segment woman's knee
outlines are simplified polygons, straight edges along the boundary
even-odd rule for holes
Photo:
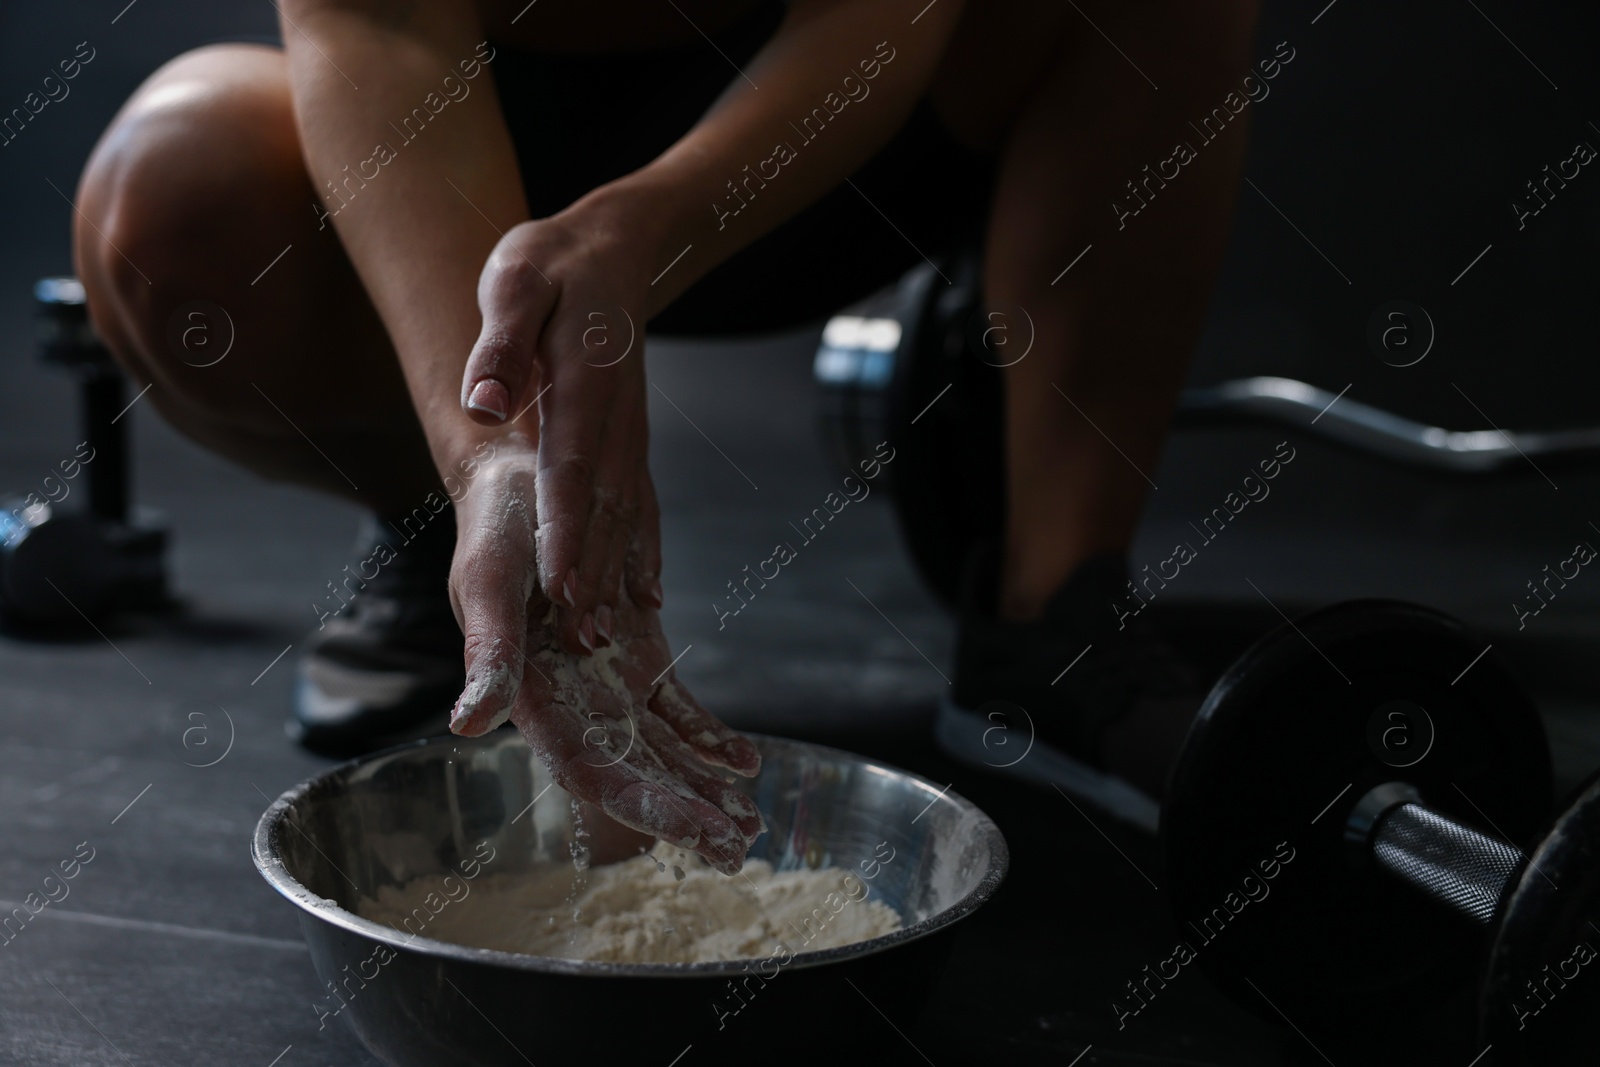
[[[309,187],[300,155],[282,53],[262,46],[219,45],[183,54],[157,70],[122,107],[93,151],[79,184],[74,237],[75,259],[97,326],[138,378],[166,378],[164,363],[180,356],[166,350],[167,319],[185,302],[207,300],[226,305],[228,295],[249,282],[238,259],[251,231],[274,226],[276,212],[263,209]]]

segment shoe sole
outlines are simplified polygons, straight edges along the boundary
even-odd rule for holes
[[[1042,786],[1055,787],[1071,799],[1076,798],[1152,836],[1158,832],[1160,806],[1156,799],[1119,776],[1092,767],[1031,735],[1022,755],[1009,760],[1010,753],[1000,751],[1000,745],[1009,743],[1009,738],[992,745],[985,739],[999,727],[971,711],[957,706],[946,697],[940,700],[935,723],[936,742],[947,755],[967,765]]]

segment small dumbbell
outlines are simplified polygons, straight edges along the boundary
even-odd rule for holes
[[[1553,1064],[1576,1048],[1592,1064],[1600,998],[1600,970],[1576,961],[1600,948],[1600,918],[1600,777],[1591,782],[1528,855],[1521,850],[1546,826],[1552,786],[1548,747],[1537,711],[1489,646],[1443,615],[1411,605],[1368,600],[1343,604],[1306,617],[1262,640],[1231,667],[1207,697],[1174,769],[1161,816],[1167,871],[1180,930],[1196,932],[1195,958],[1237,999],[1312,1035],[1381,1031],[1461,989],[1461,982],[1478,973],[1482,1063]],[[1294,856],[1261,892],[1260,862],[1287,845]]]
[[[148,517],[135,518],[131,512],[125,379],[89,322],[83,287],[73,278],[45,278],[35,286],[40,355],[44,362],[70,370],[79,382],[83,442],[46,477],[45,492],[0,499],[0,614],[13,629],[35,629],[93,618],[114,607],[156,607],[166,602],[164,559],[167,531]],[[87,506],[61,507],[81,474]]]

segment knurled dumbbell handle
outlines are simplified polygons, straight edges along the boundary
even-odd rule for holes
[[[1524,861],[1518,849],[1416,803],[1402,803],[1388,810],[1375,824],[1370,840],[1371,856],[1379,866],[1467,918],[1486,925],[1492,922],[1508,881]]]
[[[79,377],[84,443],[91,449],[87,477],[89,511],[96,517],[121,523],[129,517],[130,477],[126,423],[119,423],[127,402],[124,376],[90,323],[83,286],[74,277],[44,278],[35,285],[38,337],[42,360],[74,370]]]

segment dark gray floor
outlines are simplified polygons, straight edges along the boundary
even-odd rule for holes
[[[316,984],[293,916],[250,868],[248,836],[267,799],[322,766],[282,737],[293,651],[314,619],[309,603],[340,569],[356,515],[344,505],[255,479],[196,449],[136,407],[139,497],[173,522],[173,580],[187,607],[172,619],[127,619],[78,644],[0,641],[0,911],[23,897],[82,841],[96,851],[63,900],[0,950],[0,1062],[24,1064],[200,1063],[357,1065],[373,1062],[341,1026],[317,1032]],[[1591,249],[1600,232],[1600,195],[1580,179],[1521,233],[1507,205],[1522,182],[1596,132],[1579,109],[1594,98],[1595,11],[1427,2],[1400,13],[1352,1],[1268,5],[1259,53],[1288,38],[1300,53],[1261,106],[1236,236],[1193,377],[1199,382],[1241,373],[1283,373],[1457,428],[1566,425],[1596,418]],[[742,726],[839,740],[950,782],[997,814],[1015,849],[1012,883],[972,922],[938,998],[921,1020],[897,1020],[935,1064],[987,1055],[1018,1063],[1065,1063],[1092,1043],[1086,1063],[1321,1063],[1293,1032],[1232,1009],[1198,973],[1123,1032],[1107,1004],[1168,938],[1161,900],[1135,867],[1156,870],[1153,848],[1111,830],[1116,846],[1051,794],[1019,793],[945,764],[926,744],[924,722],[943,681],[951,627],[906,565],[886,507],[854,506],[721,632],[710,602],[834,484],[815,444],[807,363],[810,335],[732,346],[655,345],[650,374],[681,411],[653,396],[654,458],[666,519],[668,633],[687,653],[680,673],[708,705]],[[1286,612],[1360,594],[1412,598],[1464,615],[1509,652],[1542,697],[1567,783],[1600,762],[1592,651],[1600,578],[1579,579],[1519,636],[1510,606],[1530,578],[1594,534],[1596,474],[1554,470],[1485,483],[1425,479],[1296,439],[1299,456],[1272,492],[1187,570],[1161,607],[1196,656],[1213,666],[1276,618],[1250,582]],[[65,270],[69,209],[48,182],[69,193],[88,147],[121,98],[162,58],[225,33],[272,30],[268,3],[221,8],[159,0],[117,1],[57,10],[0,7],[0,104],[10,106],[81,39],[99,49],[72,92],[0,153],[5,253],[0,259],[0,487],[27,490],[73,447],[69,388],[31,361],[26,286],[37,275]],[[1154,563],[1284,435],[1244,430],[1178,434],[1162,462],[1134,560]],[[1428,306],[1440,328],[1437,349],[1419,366],[1400,371],[1378,362],[1361,340],[1372,309],[1402,296]],[[1474,1051],[1457,1018],[1454,1032],[1425,1047],[1430,1060],[1465,1063]],[[827,1027],[883,1026],[868,1013]]]

